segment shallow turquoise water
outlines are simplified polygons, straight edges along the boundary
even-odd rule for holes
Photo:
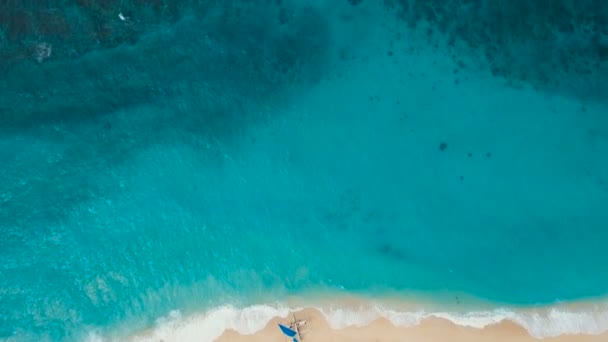
[[[329,9],[299,9],[288,28],[244,22],[244,29],[219,27],[214,18],[198,21],[186,16],[170,26],[152,30],[135,43],[97,51],[75,58],[22,63],[7,71],[2,82],[0,144],[0,340],[79,340],[94,328],[105,332],[128,323],[132,331],[143,328],[173,310],[192,312],[227,303],[241,305],[279,300],[312,289],[326,288],[378,296],[388,291],[461,292],[503,305],[548,303],[604,295],[608,292],[608,229],[608,107],[600,101],[581,98],[579,92],[536,90],[524,83],[516,86],[479,68],[464,68],[383,10],[345,5]],[[304,43],[293,43],[292,30]],[[397,31],[408,39],[396,39]]]

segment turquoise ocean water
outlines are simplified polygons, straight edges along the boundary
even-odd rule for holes
[[[65,11],[43,6],[4,11],[0,33],[2,56],[0,90],[0,341],[73,341],[118,338],[162,325],[169,317],[205,312],[226,305],[236,308],[280,302],[317,293],[353,294],[366,298],[422,296],[454,308],[461,300],[470,308],[517,308],[602,297],[608,292],[608,32],[601,30],[608,17],[607,6],[587,0],[595,19],[568,14],[566,5],[553,11],[541,8],[502,8],[497,20],[474,3],[430,10],[418,1],[293,1],[249,3],[186,2],[170,7],[120,3],[86,9],[60,2]],[[572,332],[608,330],[608,308],[595,306],[591,315],[561,330]],[[583,17],[600,23],[588,31],[577,29]],[[441,15],[442,9],[470,19],[461,23]],[[571,28],[551,32],[558,21],[570,21]],[[536,20],[548,32],[524,31]],[[56,19],[36,22],[40,11]],[[199,327],[220,330],[221,321]],[[510,13],[529,13],[515,20]]]

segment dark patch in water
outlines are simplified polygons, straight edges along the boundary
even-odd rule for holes
[[[576,97],[606,102],[605,94],[608,90],[608,71],[602,62],[608,59],[608,2],[595,0],[557,0],[549,2],[522,0],[503,1],[483,0],[389,0],[389,8],[397,8],[398,16],[412,28],[421,25],[430,24],[426,31],[427,38],[432,42],[447,38],[447,52],[457,63],[472,67],[483,66],[492,72],[494,76],[503,78],[514,84],[525,82],[543,91],[564,93]],[[462,56],[466,56],[467,62],[463,62]]]
[[[406,257],[404,253],[398,249],[392,246],[388,243],[384,243],[377,249],[380,253],[390,258],[402,261],[406,259]]]
[[[86,22],[89,14],[94,14],[91,20],[103,22],[106,29],[82,37],[80,30],[77,35],[60,36],[60,32],[50,29],[46,30],[47,36],[39,32],[37,18],[33,13],[44,9],[18,5],[20,11],[25,12],[18,30],[14,24],[4,22],[12,37],[9,44],[0,44],[0,57],[14,53],[21,55],[21,60],[1,60],[0,76],[5,82],[0,83],[0,107],[9,109],[0,119],[0,128],[19,128],[69,122],[77,123],[89,120],[127,108],[169,100],[178,96],[196,94],[206,97],[199,105],[209,101],[221,102],[223,98],[216,95],[230,93],[242,101],[264,101],[283,89],[287,83],[314,83],[322,78],[329,44],[329,32],[326,15],[310,7],[288,9],[276,5],[260,6],[256,4],[218,3],[209,0],[203,7],[187,2],[166,1],[159,18],[138,18],[137,22],[124,22],[118,18],[115,5],[106,9],[88,2],[77,11]],[[37,41],[52,45],[52,57],[40,63],[35,62],[36,57],[31,52],[18,50],[29,41],[30,35],[34,35]],[[130,38],[117,28],[127,25],[137,25],[136,38]],[[76,19],[71,12],[55,11],[71,26]],[[11,2],[0,9],[5,14],[15,12],[16,2]],[[290,11],[289,21],[282,22],[278,14],[280,10]],[[137,10],[137,5],[121,1],[121,8]],[[62,51],[76,48],[78,57],[63,55]],[[204,115],[204,110],[189,114]],[[206,95],[200,90],[209,90]],[[231,124],[240,124],[240,120]]]

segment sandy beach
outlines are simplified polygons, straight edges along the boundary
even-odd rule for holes
[[[430,0],[112,1],[2,1],[0,9],[0,342],[240,342],[292,342],[276,324],[290,325],[293,316],[304,321],[297,342],[361,341],[450,342],[608,341],[608,95],[608,0],[555,1]]]
[[[449,341],[458,342],[500,342],[504,341],[515,342],[541,341],[556,342],[603,342],[608,341],[608,332],[600,335],[565,335],[540,339],[532,337],[524,328],[514,323],[506,321],[480,329],[459,326],[447,320],[436,318],[425,319],[421,324],[411,327],[398,327],[385,319],[377,319],[370,324],[362,327],[354,326],[336,330],[331,328],[320,311],[313,309],[306,309],[292,313],[297,319],[307,321],[301,327],[301,340],[308,342],[358,341],[389,342],[398,341],[421,342]],[[291,319],[277,317],[268,323],[265,328],[252,335],[242,335],[233,330],[226,331],[217,341],[222,342],[234,342],[245,341],[249,342],[290,341],[278,328],[277,323],[289,324]]]

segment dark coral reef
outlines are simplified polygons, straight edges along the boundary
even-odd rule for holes
[[[424,28],[430,39],[443,38],[452,48],[454,57],[464,64],[463,55],[477,57],[476,63],[482,61],[494,75],[514,81],[528,82],[544,90],[559,90],[601,100],[608,90],[608,2],[600,0],[558,0],[552,1],[502,0],[388,0],[385,2],[399,12],[399,16],[411,26]]]
[[[313,7],[284,4],[279,1],[241,2],[204,0],[198,1],[99,1],[79,0],[39,2],[35,1],[4,1],[0,6],[0,90],[0,128],[16,127],[53,120],[70,121],[107,114],[117,109],[179,95],[186,91],[208,89],[208,94],[233,94],[232,102],[261,99],[282,89],[287,84],[318,81],[328,45],[328,24],[323,13]]]

